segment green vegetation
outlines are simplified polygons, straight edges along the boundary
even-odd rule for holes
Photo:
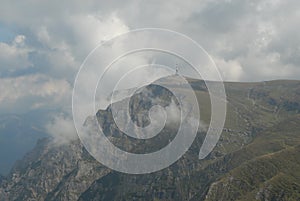
[[[233,200],[246,201],[258,200],[265,201],[300,200],[300,114],[299,110],[300,96],[300,81],[273,81],[258,83],[225,83],[228,103],[226,120],[222,135],[217,145],[205,160],[198,160],[199,151],[206,133],[200,130],[194,142],[182,158],[168,168],[151,174],[139,175],[131,175],[114,172],[95,161],[82,146],[78,140],[69,145],[60,147],[51,147],[47,141],[40,142],[36,149],[29,154],[17,164],[9,178],[5,178],[4,187],[0,188],[0,198],[2,192],[8,192],[7,200],[84,200],[135,201],[186,201],[223,201]],[[97,118],[106,134],[115,145],[130,152],[141,153],[152,152],[166,146],[176,133],[178,125],[166,126],[160,134],[148,140],[139,140],[128,137],[118,130],[113,120],[110,108],[98,111]],[[208,126],[210,122],[210,98],[203,81],[189,79],[197,97],[201,112],[201,121]],[[134,116],[137,112],[146,113],[152,103],[147,99],[142,99],[138,93],[130,102],[133,113],[132,119],[144,125],[150,122],[147,117],[140,119]],[[171,100],[171,94],[158,87],[152,85],[147,87],[150,93],[164,106]],[[164,83],[176,87],[180,90],[188,90],[184,84],[178,84],[175,79],[170,79]],[[86,121],[87,125],[91,119]]]

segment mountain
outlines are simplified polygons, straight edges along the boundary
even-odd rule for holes
[[[198,160],[199,151],[205,136],[205,126],[199,130],[197,136],[189,150],[175,163],[169,167],[160,171],[149,174],[139,175],[133,175],[121,173],[110,170],[93,159],[78,140],[62,145],[55,144],[49,139],[40,140],[35,148],[16,164],[7,177],[1,179],[0,200],[77,200],[84,201],[88,200],[119,201],[135,200],[176,201],[189,200],[194,201],[205,200],[209,201],[214,200],[300,200],[300,81],[289,81],[280,80],[256,83],[225,83],[228,105],[226,122],[220,139],[217,145],[205,160]],[[125,150],[136,153],[149,152],[159,149],[169,143],[176,133],[179,124],[166,125],[160,134],[148,140],[136,140],[123,134],[117,127],[112,118],[111,105],[105,110],[99,110],[95,116],[87,119],[86,124],[98,121],[102,127],[106,136],[117,146]],[[153,104],[160,103],[162,107],[167,107],[172,101],[172,94],[160,86],[151,84],[138,91],[130,100],[131,117],[140,127],[150,124],[148,116],[135,114],[144,114]],[[203,81],[188,78],[189,83],[197,96],[201,113],[201,125],[208,125],[210,121],[210,101],[208,91]],[[158,81],[181,90],[187,90],[186,86],[177,82],[175,76],[164,80]]]
[[[0,174],[4,175],[8,174],[16,160],[20,160],[29,151],[34,148],[36,142],[39,138],[43,138],[48,135],[43,130],[42,125],[43,125],[41,117],[35,117],[40,114],[35,111],[35,115],[34,112],[29,113],[25,114],[6,114],[0,116]]]

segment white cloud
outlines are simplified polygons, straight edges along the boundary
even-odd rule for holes
[[[103,16],[95,14],[84,14],[71,16],[66,23],[70,26],[75,38],[74,44],[71,44],[77,53],[81,51],[87,54],[93,49],[101,42],[105,41],[119,34],[129,31],[129,29],[123,21],[118,17],[116,13],[113,13],[107,16]]]
[[[69,83],[64,80],[60,80],[51,78],[47,76],[39,74],[34,75],[22,76],[15,78],[1,78],[0,81],[0,110],[3,111],[10,112],[27,111],[31,109],[39,107],[55,108],[63,107],[70,102],[71,87]]]
[[[219,69],[224,80],[231,81],[238,81],[242,79],[245,75],[243,69],[241,65],[238,61],[234,60],[225,61],[224,59],[215,58],[214,60]]]
[[[11,44],[0,42],[0,70],[0,77],[1,75],[1,71],[8,72],[14,72],[18,70],[26,68],[32,65],[28,58],[28,54],[30,51],[25,45],[25,41],[26,37],[23,35],[17,35],[14,40]]]
[[[224,68],[229,70],[226,74],[231,79],[242,81],[255,81],[276,78],[284,75],[278,69],[269,63],[274,64],[274,55],[279,55],[279,59],[275,66],[294,66],[284,69],[288,70],[296,68],[300,65],[299,51],[300,47],[299,28],[299,1],[292,0],[284,1],[275,0],[249,1],[228,0],[220,1],[213,0],[193,1],[176,1],[171,2],[151,1],[134,1],[136,0],[106,2],[93,0],[88,2],[72,1],[67,1],[63,3],[68,9],[62,9],[61,2],[55,1],[39,3],[30,0],[25,3],[19,2],[4,1],[0,14],[2,21],[17,26],[31,37],[31,41],[39,42],[47,49],[37,50],[39,57],[49,69],[47,73],[60,78],[64,75],[72,79],[78,67],[88,53],[98,43],[120,33],[127,32],[130,28],[151,27],[169,28],[184,33],[198,41],[215,58],[219,58],[234,65],[238,64],[242,66],[244,72],[251,72],[253,68],[257,73],[245,73],[241,76],[233,76],[231,68]],[[300,75],[297,70],[283,73],[287,78],[299,78]],[[257,59],[264,67],[257,68],[250,59]],[[267,68],[273,73],[265,77],[265,70],[260,71],[259,68]],[[38,44],[32,44],[36,49]]]
[[[53,118],[46,126],[46,132],[51,135],[54,139],[54,145],[60,145],[65,144],[69,142],[78,138],[76,130],[72,119],[61,114],[60,115],[53,117]]]

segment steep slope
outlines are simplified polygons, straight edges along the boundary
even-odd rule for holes
[[[300,177],[300,160],[299,156],[300,146],[300,135],[299,131],[300,127],[300,117],[299,115],[291,119],[288,119],[258,135],[253,142],[241,149],[231,154],[230,160],[232,161],[227,163],[233,167],[228,173],[212,184],[205,200],[292,200],[297,200],[294,198],[300,198]],[[234,167],[234,164],[239,164],[238,166]]]
[[[211,154],[204,160],[198,160],[198,153],[205,135],[205,127],[199,130],[197,137],[188,152],[179,160],[170,167],[155,173],[142,175],[130,175],[111,171],[94,160],[77,140],[65,145],[54,145],[51,140],[40,141],[35,149],[16,165],[9,176],[2,182],[0,190],[0,200],[123,200],[176,200],[180,201],[185,200],[295,200],[299,199],[299,180],[300,166],[299,161],[300,131],[300,81],[272,81],[259,83],[225,83],[228,102],[228,109],[226,122],[219,142]],[[178,125],[166,126],[159,135],[150,140],[135,140],[125,135],[119,131],[112,118],[110,107],[97,112],[96,116],[105,133],[114,144],[127,151],[139,153],[153,151],[165,146],[174,136]],[[131,107],[135,114],[144,114],[154,102],[148,101],[154,99],[166,108],[172,99],[172,95],[157,85],[150,85],[145,88],[148,93],[137,93],[131,100]],[[189,79],[191,85],[195,91],[201,111],[201,121],[204,125],[208,125],[210,120],[210,100],[204,81]],[[138,124],[145,125],[149,123],[148,117],[144,115],[136,116],[132,115],[132,119]],[[175,77],[168,80],[159,80],[174,87],[186,90],[185,86],[177,83]]]
[[[57,146],[53,144],[47,139],[39,141],[35,149],[25,156],[23,160],[18,162],[13,169],[8,181],[4,185],[5,196],[7,200],[76,200],[79,195],[90,185],[93,180],[107,174],[108,170],[102,167],[102,166],[89,156],[79,141],[74,141],[66,145]]]

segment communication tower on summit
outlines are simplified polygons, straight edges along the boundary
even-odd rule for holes
[[[176,66],[175,75],[178,75],[179,74],[179,70],[178,63],[176,63]]]

